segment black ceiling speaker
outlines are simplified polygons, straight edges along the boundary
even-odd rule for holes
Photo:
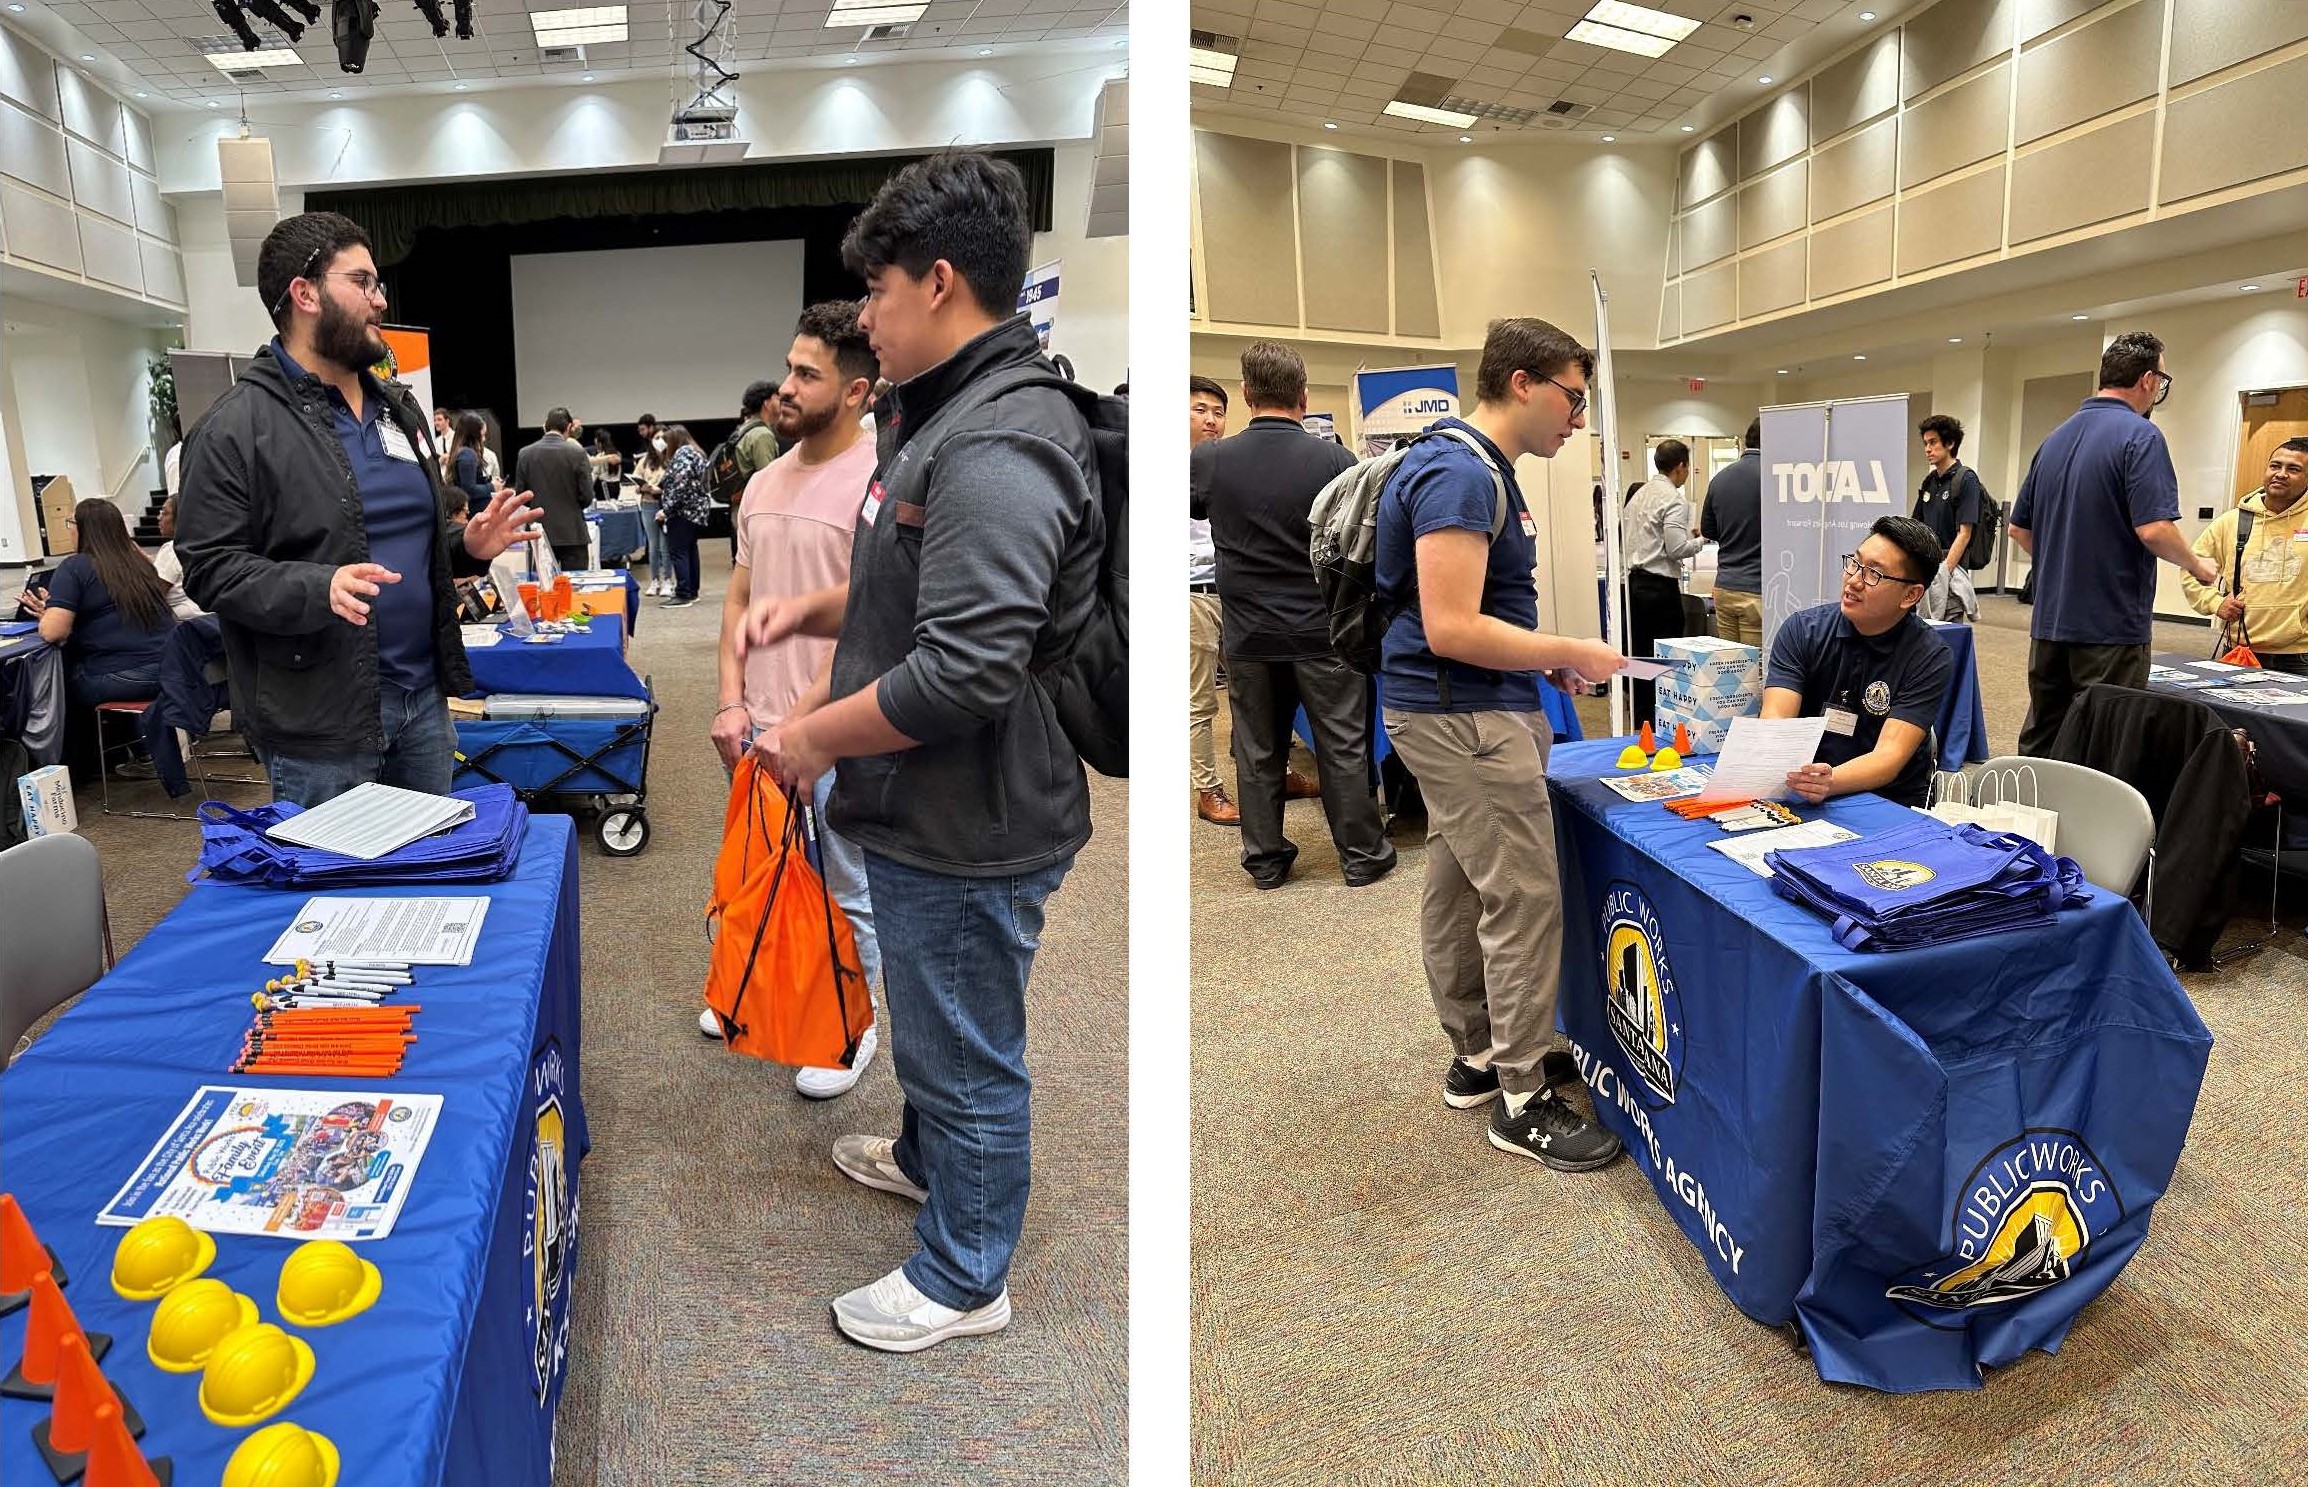
[[[378,8],[373,0],[332,0],[332,31],[340,68],[346,74],[362,73],[373,37]]]

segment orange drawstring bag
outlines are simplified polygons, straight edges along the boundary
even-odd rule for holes
[[[720,1020],[728,1046],[740,1053],[794,1067],[849,1068],[874,1013],[848,920],[808,858],[804,843],[814,831],[813,812],[783,788],[748,753],[735,771],[707,916],[714,930],[705,1000]]]
[[[2262,664],[2249,643],[2248,631],[2240,619],[2233,628],[2235,643],[2217,658],[2228,665],[2249,668],[2261,668]],[[2223,641],[2228,637],[2225,631],[2222,636]]]

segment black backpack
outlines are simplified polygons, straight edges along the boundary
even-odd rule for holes
[[[1051,700],[1060,725],[1086,765],[1106,776],[1127,778],[1129,761],[1128,508],[1128,402],[1067,381],[1045,363],[995,373],[974,383],[964,395],[973,408],[1011,390],[1040,386],[1064,392],[1084,419],[1094,446],[1104,528],[1099,574],[1091,613],[1066,652],[1035,675]],[[919,456],[928,463],[945,436],[942,431]]]
[[[752,429],[742,420],[740,425],[714,449],[708,460],[708,486],[713,500],[733,507],[737,505],[752,472],[745,469],[738,453],[740,439]]]
[[[1979,517],[1960,562],[1967,571],[1979,571],[1988,568],[1993,562],[1999,536],[2006,520],[2003,507],[1981,486]]]

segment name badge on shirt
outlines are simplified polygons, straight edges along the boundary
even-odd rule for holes
[[[1520,515],[1520,522],[1523,533],[1527,538],[1536,539],[1537,531],[1534,515],[1526,509]]]
[[[418,457],[406,434],[389,416],[379,419],[379,436],[385,454],[392,458],[412,463],[417,462]]]
[[[2308,527],[2292,533],[2290,540],[2295,543],[2308,542]]]
[[[884,491],[882,485],[876,481],[871,487],[869,495],[860,508],[859,520],[861,526],[872,527],[883,504]]]
[[[1854,734],[1857,722],[1857,714],[1848,708],[1831,707],[1824,710],[1825,732],[1839,736],[1849,737]]]

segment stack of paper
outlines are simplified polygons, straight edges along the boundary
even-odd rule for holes
[[[474,819],[474,808],[469,801],[370,782],[267,829],[266,835],[276,840],[371,862],[419,839]]]

